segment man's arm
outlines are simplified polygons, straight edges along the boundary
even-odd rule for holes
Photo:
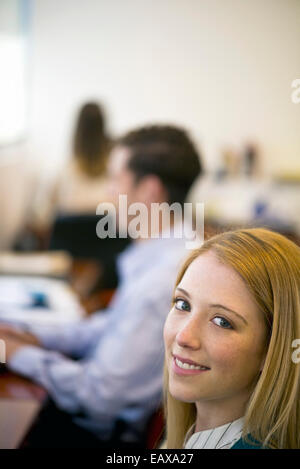
[[[18,327],[8,326],[4,324],[0,324],[0,336],[4,335],[21,342],[25,345],[31,345],[40,346],[51,350],[55,350],[67,355],[71,355],[79,357],[83,356],[94,343],[98,341],[106,325],[108,318],[108,311],[102,311],[96,313],[90,318],[71,323],[55,325],[44,325],[38,326],[28,324],[25,331],[24,326]]]
[[[59,407],[70,412],[84,412],[95,419],[104,420],[114,420],[122,408],[128,405],[136,405],[140,404],[151,409],[151,399],[159,393],[162,387],[162,372],[164,356],[163,339],[163,324],[169,308],[169,299],[166,294],[157,296],[154,289],[153,298],[148,294],[146,298],[134,297],[125,305],[123,311],[119,311],[119,316],[114,315],[108,327],[109,332],[105,333],[89,359],[77,362],[67,359],[58,353],[44,350],[30,346],[17,351],[8,362],[8,367],[12,370],[35,380],[45,388]]]

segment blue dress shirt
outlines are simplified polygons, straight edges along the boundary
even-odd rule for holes
[[[147,419],[160,403],[162,396],[162,376],[164,357],[163,326],[171,304],[171,297],[179,266],[186,254],[184,240],[174,238],[166,239],[160,238],[133,243],[118,257],[118,266],[120,285],[108,308],[96,313],[92,317],[73,324],[61,325],[52,328],[32,326],[31,331],[36,334],[44,347],[25,346],[14,354],[7,365],[13,371],[30,378],[44,387],[59,408],[72,414],[74,422],[92,432],[102,439],[110,439],[117,418],[127,421],[127,433],[123,438],[133,442],[138,434],[144,430]]]

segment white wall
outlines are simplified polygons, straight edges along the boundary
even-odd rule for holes
[[[8,151],[3,151],[4,157],[0,152],[0,246],[0,250],[9,248],[22,228],[26,223],[31,214],[31,207],[33,198],[37,187],[38,179],[31,166],[32,161],[30,155],[31,150],[21,143],[10,147]]]
[[[291,82],[300,76],[300,0],[50,0],[33,0],[33,31],[32,44],[33,60],[31,124],[32,143],[36,155],[49,172],[54,171],[68,154],[68,148],[75,112],[84,99],[97,98],[104,101],[109,110],[110,128],[114,134],[148,121],[170,121],[185,125],[201,145],[208,166],[213,167],[217,160],[219,149],[225,144],[241,145],[245,140],[256,139],[261,146],[266,172],[300,169],[300,106],[291,102]]]

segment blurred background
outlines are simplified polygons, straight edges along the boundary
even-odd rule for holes
[[[205,202],[206,220],[219,226],[253,223],[266,223],[285,232],[300,233],[300,105],[292,102],[292,82],[300,76],[300,0],[225,0],[163,0],[85,0],[0,0],[0,203],[0,250],[39,250],[47,248],[47,232],[52,221],[48,201],[71,156],[75,122],[80,106],[89,101],[99,102],[105,112],[106,132],[112,139],[131,128],[152,122],[178,124],[186,128],[200,147],[206,171],[205,176],[195,186],[190,196],[193,201]]]
[[[116,257],[130,243],[129,239],[97,239],[97,204],[108,200],[106,169],[110,151],[115,139],[131,129],[147,124],[175,124],[186,129],[200,150],[204,173],[191,189],[188,201],[205,203],[205,234],[236,227],[261,225],[280,231],[300,244],[300,0],[0,0],[0,321],[24,327],[29,324],[56,327],[60,323],[77,321],[107,306],[118,285]],[[40,410],[47,394],[29,382],[6,372],[0,367],[0,448],[20,447]],[[153,442],[147,447],[154,448],[156,428],[162,428],[162,414],[148,429]]]

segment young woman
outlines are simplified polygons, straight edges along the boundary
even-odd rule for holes
[[[106,128],[105,114],[100,104],[93,102],[88,102],[81,107],[76,120],[72,145],[72,153],[62,168],[56,181],[49,187],[49,183],[41,185],[36,198],[34,210],[34,223],[38,229],[48,229],[58,212],[65,215],[88,214],[95,214],[98,204],[107,200],[108,194],[106,173],[108,157],[111,146],[111,140],[107,133]]]
[[[67,162],[56,185],[56,190],[54,197],[56,204],[56,210],[66,213],[94,213],[98,204],[106,199],[106,169],[107,161],[110,145],[110,141],[105,128],[105,120],[102,108],[98,103],[90,102],[83,105],[80,110],[77,120],[73,140],[73,158]]]
[[[165,413],[167,420],[167,448],[215,448],[219,449],[238,448],[300,448],[300,363],[292,357],[296,355],[294,348],[300,338],[300,248],[281,235],[267,230],[253,228],[219,234],[205,242],[202,247],[190,254],[178,275],[172,307],[165,324],[164,333],[166,355],[165,370]]]

